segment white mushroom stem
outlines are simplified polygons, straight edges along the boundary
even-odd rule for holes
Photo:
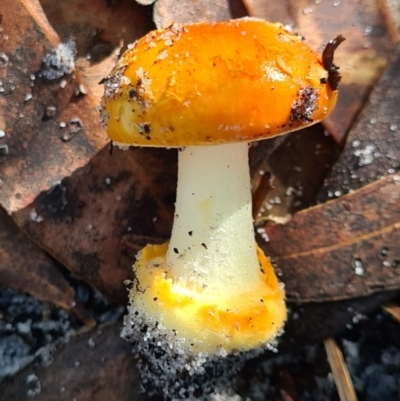
[[[167,254],[168,275],[174,278],[180,278],[187,284],[198,284],[207,291],[237,294],[244,290],[255,287],[260,281],[259,275],[260,267],[257,256],[253,225],[249,167],[248,160],[248,143],[227,144],[229,145],[187,147],[179,152],[178,182],[175,215],[171,239]]]

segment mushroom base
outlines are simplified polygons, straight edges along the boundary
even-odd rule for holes
[[[193,354],[200,353],[207,355],[222,355],[235,351],[246,351],[263,345],[274,339],[286,320],[286,309],[284,299],[284,292],[275,275],[273,268],[268,259],[258,247],[257,254],[260,265],[259,282],[255,288],[246,288],[241,292],[234,293],[224,291],[222,282],[220,292],[208,291],[197,284],[189,284],[169,275],[165,262],[168,243],[160,245],[148,245],[139,254],[135,269],[137,284],[131,291],[131,309],[136,312],[131,316],[135,320],[135,314],[143,317],[143,327],[157,323],[158,333],[151,333],[167,346],[176,341],[180,346],[179,353]]]
[[[136,343],[135,348],[139,355],[140,371],[143,386],[148,396],[162,394],[164,399],[187,400],[208,400],[207,395],[224,389],[247,360],[256,356],[266,350],[276,350],[275,339],[279,334],[286,319],[286,309],[284,301],[284,292],[275,275],[272,266],[261,250],[257,249],[260,266],[260,282],[257,288],[236,293],[229,291],[223,291],[223,281],[219,292],[209,291],[195,286],[189,287],[173,277],[169,277],[166,262],[167,243],[160,245],[148,245],[138,255],[138,260],[134,267],[136,275],[136,280],[130,294],[129,314],[125,318],[125,323],[122,336]]]
[[[124,338],[133,342],[137,361],[137,366],[141,380],[141,391],[146,394],[146,398],[155,396],[157,400],[176,401],[208,401],[213,398],[209,394],[215,394],[215,399],[220,399],[222,395],[231,389],[235,376],[243,367],[246,361],[257,357],[267,350],[277,352],[275,341],[266,344],[250,351],[216,355],[192,354],[185,353],[179,340],[172,341],[170,335],[162,335],[163,329],[156,323],[145,324],[139,311],[135,311],[133,315],[126,316],[124,329],[122,334]]]

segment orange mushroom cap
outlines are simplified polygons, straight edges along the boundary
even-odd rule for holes
[[[106,87],[102,117],[108,133],[112,140],[120,144],[146,146],[176,147],[260,140],[305,127],[325,118],[334,107],[337,99],[337,90],[329,84],[329,72],[323,64],[321,57],[304,42],[302,37],[280,25],[257,19],[245,18],[216,24],[203,23],[181,26],[175,24],[168,28],[151,32],[135,43],[121,58],[109,77],[104,80]]]

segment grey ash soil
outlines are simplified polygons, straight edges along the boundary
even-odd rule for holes
[[[380,312],[370,316],[359,316],[354,319],[354,324],[348,326],[336,339],[344,355],[359,401],[400,400],[400,324],[387,315]],[[243,371],[238,383],[238,391],[244,400],[248,397],[254,401],[268,400],[317,401],[340,401],[336,389],[323,345],[319,343],[301,347],[290,352],[280,354],[268,360],[260,360],[255,363],[249,363]],[[293,398],[283,398],[285,393]]]
[[[39,301],[27,295],[15,292],[5,287],[0,285],[0,381],[15,374],[29,364],[35,361],[45,366],[51,365],[54,354],[59,346],[68,342],[70,335],[82,328],[82,324],[67,312],[50,304]],[[123,308],[110,305],[101,295],[91,289],[82,282],[74,283],[77,298],[90,312],[94,318],[99,324],[112,322],[118,319],[123,312]]]
[[[270,352],[248,361],[232,381],[215,393],[202,398],[210,401],[340,401],[322,343],[316,343],[300,346],[293,343],[287,351]],[[81,328],[81,324],[66,312],[58,308],[38,301],[28,296],[16,293],[7,288],[0,286],[0,380],[14,375],[24,367],[34,362],[49,367],[59,345],[68,342],[69,336]],[[369,316],[359,315],[336,339],[342,350],[356,390],[359,401],[400,400],[400,324],[385,314],[379,312]],[[79,298],[91,311],[99,323],[113,322],[121,317],[124,309],[112,307],[99,295],[82,283],[77,283],[75,289]],[[41,390],[35,381],[37,378],[32,375],[27,391],[26,400],[34,399]],[[153,396],[152,401],[161,400],[161,397]]]

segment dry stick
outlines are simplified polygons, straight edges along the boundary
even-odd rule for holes
[[[85,329],[89,329],[93,328],[97,326],[97,323],[95,319],[91,316],[89,311],[86,309],[84,305],[79,302],[75,302],[75,305],[71,307],[70,311],[79,319],[85,324]]]
[[[394,43],[400,43],[400,36],[398,30],[400,26],[400,10],[398,6],[397,0],[378,0],[377,5],[379,10],[384,18],[384,25],[389,33],[391,38]]]
[[[391,315],[391,317],[398,321],[400,324],[400,306],[394,305],[385,305],[382,307],[384,311]]]
[[[328,358],[329,363],[334,377],[335,383],[337,387],[339,395],[341,401],[357,401],[357,396],[354,389],[353,384],[343,357],[342,353],[340,349],[333,338],[329,338],[324,341],[325,348]]]
[[[252,212],[253,216],[253,220],[256,221],[258,215],[263,205],[268,194],[272,190],[271,181],[271,173],[267,172],[262,175],[258,186],[255,190],[252,195],[252,202],[253,208]]]

